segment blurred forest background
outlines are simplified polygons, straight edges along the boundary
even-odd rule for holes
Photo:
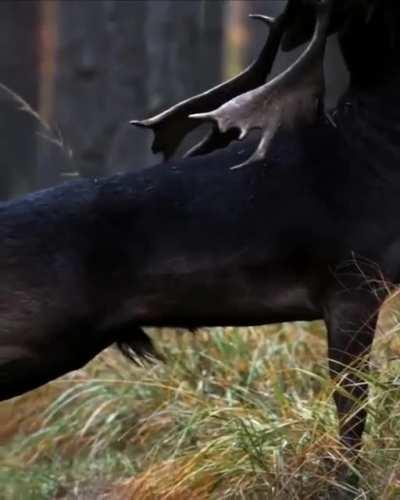
[[[184,98],[204,90],[243,69],[257,53],[267,34],[266,25],[248,19],[248,14],[256,12],[276,15],[286,2],[278,0],[53,0],[1,0],[0,5],[0,82],[22,96],[57,132],[49,140],[48,133],[29,113],[18,112],[18,104],[1,90],[0,95],[0,199],[5,199],[61,182],[71,175],[97,176],[130,169],[141,168],[157,161],[150,152],[151,134],[128,125],[128,119],[147,117]],[[346,79],[335,41],[331,40],[327,67],[328,75],[328,105],[332,106]],[[275,71],[282,69],[296,54],[283,54]],[[60,142],[72,153],[71,157],[60,148]]]

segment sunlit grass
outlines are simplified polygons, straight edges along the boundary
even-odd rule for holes
[[[334,471],[326,467],[326,457],[339,457],[336,416],[331,396],[334,388],[327,374],[325,331],[320,323],[258,328],[201,330],[195,334],[167,330],[150,332],[167,359],[165,364],[136,368],[113,350],[105,352],[86,368],[23,397],[0,405],[0,434],[3,445],[0,452],[0,488],[4,499],[88,498],[159,499],[309,499],[320,498],[335,481]],[[353,473],[361,479],[359,498],[395,499],[400,497],[400,376],[400,343],[397,337],[397,320],[389,309],[386,314],[374,350],[368,425],[361,459]]]

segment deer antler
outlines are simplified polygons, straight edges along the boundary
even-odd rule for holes
[[[262,134],[258,147],[251,157],[243,163],[232,168],[238,168],[246,164],[265,158],[270,144],[279,128],[290,128],[299,123],[310,123],[320,114],[323,106],[324,85],[323,68],[323,62],[333,0],[311,0],[316,10],[316,25],[313,37],[307,48],[293,64],[285,71],[269,82],[260,87],[240,95],[227,102],[213,111],[206,113],[191,114],[190,118],[215,122],[223,135],[232,129],[240,131],[239,140],[245,138],[251,129],[262,129]],[[261,15],[257,17],[264,19]]]
[[[297,0],[289,0],[284,12],[275,19],[264,17],[263,18],[270,28],[270,33],[266,42],[257,59],[245,70],[237,76],[203,93],[183,101],[161,113],[146,120],[132,120],[131,124],[153,130],[155,136],[152,147],[153,153],[162,153],[165,159],[169,158],[175,153],[185,136],[201,124],[198,120],[192,119],[192,115],[201,113],[219,107],[229,100],[258,87],[264,83],[273,66],[289,17]],[[233,130],[222,132],[215,126],[207,137],[188,152],[186,156],[204,154],[225,146],[238,136],[237,132]]]

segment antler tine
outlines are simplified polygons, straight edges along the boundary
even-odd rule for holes
[[[184,158],[204,155],[216,150],[223,148],[229,145],[234,140],[238,139],[238,131],[234,129],[230,130],[223,134],[218,128],[216,124],[213,124],[211,131],[201,141],[195,145],[184,154]]]
[[[313,37],[307,48],[289,68],[271,81],[256,89],[238,96],[211,112],[191,115],[191,118],[215,122],[221,132],[225,133],[231,129],[239,129],[239,139],[243,139],[253,129],[262,129],[261,139],[255,153],[244,163],[232,168],[238,168],[247,164],[265,158],[271,142],[279,128],[290,128],[300,122],[312,122],[321,110],[324,92],[323,61],[331,14],[333,0],[312,0],[316,9],[317,19]]]
[[[284,12],[275,19],[268,18],[268,24],[270,28],[270,33],[265,44],[258,57],[249,67],[237,76],[203,93],[183,101],[157,115],[145,120],[132,120],[130,124],[151,129],[155,135],[152,147],[153,153],[163,153],[164,159],[168,159],[176,152],[184,137],[200,125],[199,121],[192,119],[189,115],[197,114],[220,106],[243,93],[256,88],[264,83],[273,66],[284,33],[288,18],[296,0],[289,0]],[[189,151],[186,155],[198,155],[207,153],[225,146],[237,137],[234,133],[224,134],[215,129],[203,140]]]
[[[260,20],[262,21],[269,26],[272,26],[275,20],[275,19],[269,16],[264,15],[260,14],[249,14],[249,18],[254,19]]]

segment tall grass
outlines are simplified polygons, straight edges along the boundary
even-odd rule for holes
[[[0,452],[0,482],[1,498],[22,500],[56,498],[172,500],[199,499],[321,499],[336,481],[334,471],[326,466],[326,457],[336,458],[340,453],[335,410],[331,397],[334,387],[327,374],[325,331],[320,323],[258,328],[202,330],[195,334],[168,330],[150,332],[167,360],[165,364],[136,368],[112,350],[106,351],[83,370],[63,378],[27,395],[0,405],[0,437],[3,445]],[[361,460],[353,472],[361,480],[358,498],[400,499],[400,390],[400,343],[397,337],[397,319],[389,308],[383,320],[385,333],[379,332],[374,349],[368,424]],[[351,485],[342,484],[341,490],[351,492]]]

